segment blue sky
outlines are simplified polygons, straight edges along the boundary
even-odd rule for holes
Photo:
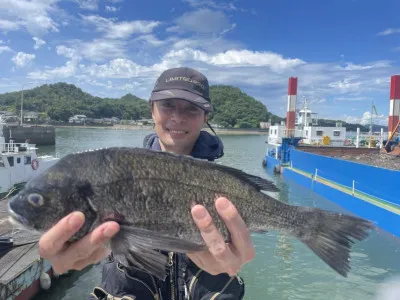
[[[287,83],[290,76],[298,76],[298,98],[297,107],[301,107],[303,97],[307,97],[314,111],[322,118],[337,118],[352,122],[368,121],[373,100],[379,113],[374,122],[386,125],[389,108],[389,87],[391,75],[400,74],[400,0],[342,0],[329,1],[313,0],[293,1],[249,0],[218,1],[214,0],[150,0],[146,1],[122,0],[71,0],[67,1],[47,0],[0,0],[0,93],[31,88],[45,83],[66,82],[75,84],[87,92],[100,97],[119,97],[129,92],[147,100],[156,77],[166,68],[184,66],[196,67],[209,78],[210,84],[230,84],[238,87],[266,105],[271,112],[284,117],[287,103]]]

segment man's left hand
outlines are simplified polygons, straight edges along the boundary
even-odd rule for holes
[[[218,214],[225,223],[231,235],[231,243],[226,243],[222,235],[213,222],[212,218],[203,205],[195,205],[192,209],[192,215],[194,220],[200,231],[208,249],[200,252],[188,253],[188,257],[199,267],[212,275],[216,275],[222,273],[227,273],[231,276],[235,275],[239,272],[243,265],[251,261],[255,256],[255,251],[249,231],[246,225],[233,204],[227,199],[222,197],[217,199],[215,204]]]

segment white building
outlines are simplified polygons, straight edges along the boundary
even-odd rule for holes
[[[72,123],[83,124],[87,122],[87,117],[84,115],[74,115],[74,116],[69,118],[69,123]]]

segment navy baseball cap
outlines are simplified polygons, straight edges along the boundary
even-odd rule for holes
[[[201,73],[191,68],[183,67],[178,68],[174,68],[164,71],[157,80],[151,94],[150,101],[153,101],[169,99],[182,99],[190,102],[209,112],[213,111],[209,94],[209,84],[207,78]]]

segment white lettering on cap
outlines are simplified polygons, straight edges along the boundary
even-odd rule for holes
[[[196,85],[200,86],[203,90],[205,88],[203,84],[196,80],[186,77],[180,76],[176,76],[178,77],[171,77],[166,79],[165,82],[178,81],[182,81],[189,82]]]

